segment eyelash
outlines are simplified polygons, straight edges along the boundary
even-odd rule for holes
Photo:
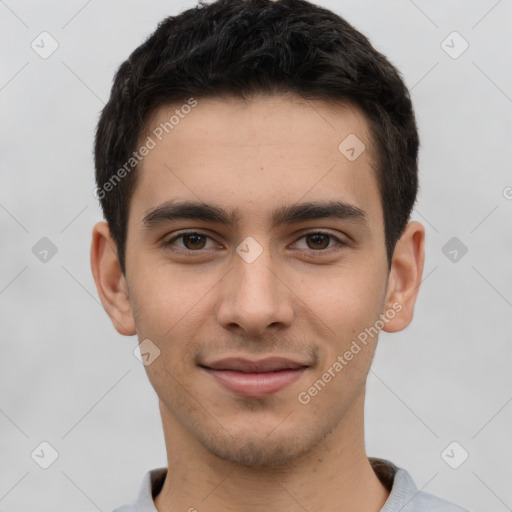
[[[173,247],[174,242],[186,236],[197,235],[213,240],[210,236],[197,231],[185,231],[187,232],[182,232],[169,240],[164,241],[162,245],[164,248],[179,252],[185,252],[191,254],[196,253],[201,254],[208,249],[201,249],[193,250],[185,248],[179,248]],[[303,234],[298,240],[300,240],[308,236],[315,235],[321,235],[329,237],[330,241],[333,240],[341,247],[347,246],[348,244],[332,234],[324,231],[312,231]],[[302,251],[307,251],[318,254],[331,252],[336,247],[329,247],[325,249],[299,249]]]

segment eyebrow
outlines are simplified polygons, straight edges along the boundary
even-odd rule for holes
[[[201,202],[191,201],[169,201],[147,211],[142,222],[144,227],[148,229],[159,225],[178,220],[195,220],[228,225],[235,225],[240,219],[239,212],[235,210],[230,212],[221,207]],[[348,203],[340,201],[328,201],[326,202],[309,202],[287,205],[274,210],[271,214],[271,224],[273,229],[285,224],[291,224],[310,220],[330,218],[340,220],[348,220],[368,225],[368,216],[362,209]]]

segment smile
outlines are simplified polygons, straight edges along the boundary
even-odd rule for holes
[[[253,397],[262,397],[275,393],[296,381],[308,369],[309,365],[283,358],[268,358],[257,362],[239,358],[227,358],[201,367],[219,383],[224,387],[240,396]]]

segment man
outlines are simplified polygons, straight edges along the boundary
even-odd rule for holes
[[[102,303],[120,334],[138,336],[148,377],[159,398],[169,466],[146,474],[136,503],[118,511],[368,511],[463,511],[460,507],[419,491],[406,471],[387,461],[367,458],[364,443],[364,388],[380,331],[402,331],[411,321],[424,263],[424,227],[408,220],[416,198],[418,137],[410,96],[397,70],[357,31],[337,15],[302,0],[220,0],[166,19],[119,69],[98,126],[95,149],[97,191],[106,219],[94,227],[91,254],[92,269]]]

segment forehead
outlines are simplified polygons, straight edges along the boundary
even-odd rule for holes
[[[372,144],[368,124],[362,112],[349,104],[336,104],[281,95],[256,97],[245,101],[233,98],[199,99],[193,103],[160,107],[149,118],[142,142],[151,139],[153,147],[138,166],[139,177],[130,210],[141,222],[145,212],[165,202],[193,200],[216,205],[244,217],[263,220],[267,212],[274,211],[285,204],[323,200],[343,201],[365,211],[372,222],[382,221]]]

